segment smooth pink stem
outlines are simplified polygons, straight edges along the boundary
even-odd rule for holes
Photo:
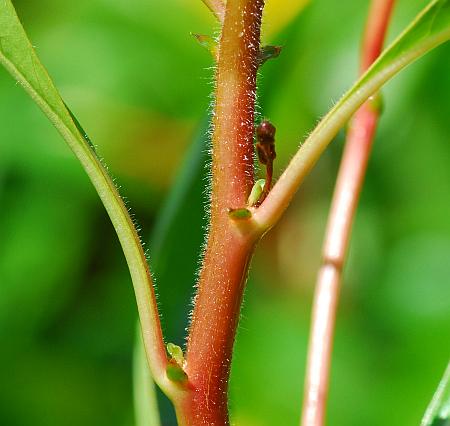
[[[372,0],[363,38],[360,69],[360,74],[363,74],[372,64],[378,57],[382,51],[386,33],[395,3],[395,0]]]
[[[328,393],[330,368],[336,313],[341,284],[342,272],[350,238],[352,225],[365,175],[380,111],[372,102],[368,101],[358,110],[352,121],[343,155],[333,198],[323,249],[323,261],[318,275],[312,317],[312,327],[310,340],[301,426],[322,426],[325,421],[326,405]],[[362,73],[374,62],[381,52],[388,24],[395,0],[373,0],[370,9],[362,47],[360,72]]]
[[[307,372],[302,419],[302,426],[318,426],[324,424],[326,403],[328,392],[330,366],[337,305],[340,291],[341,277],[351,231],[352,224],[369,156],[377,121],[377,114],[368,108],[366,103],[357,113],[349,134],[337,182],[329,219],[323,252],[323,260],[317,280],[312,317],[312,327],[309,348]]]

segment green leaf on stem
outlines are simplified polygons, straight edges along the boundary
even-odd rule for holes
[[[137,233],[127,210],[112,180],[98,157],[90,140],[78,121],[62,99],[46,70],[39,60],[25,32],[10,0],[0,0],[0,62],[36,103],[56,128],[72,150],[88,175],[108,213],[119,239],[128,264],[136,295],[146,347],[152,349],[147,351],[148,359],[156,380],[162,388],[167,388],[168,383],[165,376],[165,365],[167,361],[152,282],[148,268],[148,264]]]
[[[425,8],[411,24],[385,51],[368,71],[346,96],[345,99],[367,84],[372,81],[381,79],[385,76],[390,76],[391,71],[403,68],[411,62],[433,48],[450,39],[450,0],[434,0]]]

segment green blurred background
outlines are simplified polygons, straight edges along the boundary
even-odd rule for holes
[[[130,280],[114,231],[93,189],[64,142],[18,85],[1,68],[0,77],[0,426],[96,425],[123,426],[134,425],[131,372],[136,308]],[[182,344],[204,225],[204,151],[212,78],[212,58],[194,42],[189,32],[212,34],[218,27],[199,0],[45,0],[39,1],[17,0],[13,1],[37,51],[63,95],[105,158],[141,228],[153,263],[167,340]],[[446,365],[450,347],[450,45],[446,44],[411,67],[385,88],[385,107],[355,225],[338,319],[328,414],[329,425],[417,425]],[[297,425],[300,412],[312,293],[319,262],[324,227],[343,142],[341,132],[307,180],[282,221],[260,244],[252,265],[234,357],[230,395],[233,420],[239,426]],[[277,125],[277,174],[283,169],[302,138],[356,77],[360,36],[369,1],[295,0],[269,0],[263,39],[285,46],[280,58],[262,67],[258,110]],[[427,1],[400,0],[389,35],[390,40],[414,17]],[[160,396],[164,426],[176,424],[167,402]]]

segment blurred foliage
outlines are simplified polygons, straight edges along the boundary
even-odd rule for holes
[[[136,310],[130,279],[114,232],[93,189],[62,140],[33,103],[2,69],[0,75],[0,260],[0,424],[10,426],[95,425],[133,425],[131,367]],[[15,0],[14,4],[41,58],[67,101],[108,163],[130,205],[149,242],[167,340],[182,345],[199,253],[203,242],[205,174],[201,161],[192,169],[193,153],[202,151],[213,71],[210,56],[194,42],[188,33],[213,34],[218,27],[200,1],[46,0],[38,2]],[[426,56],[390,83],[384,91],[386,103],[357,217],[339,313],[330,392],[329,423],[335,425],[418,425],[446,364],[450,347],[450,153],[449,136],[450,48],[448,44]],[[238,426],[295,425],[299,416],[311,301],[326,217],[343,142],[341,132],[304,185],[280,224],[262,241],[254,259],[244,305],[232,372],[231,401],[233,416]],[[265,64],[260,77],[259,111],[277,125],[277,174],[283,168],[306,133],[356,78],[359,42],[368,2],[322,0],[306,3],[268,0],[269,15],[265,19],[265,41],[285,46],[279,59]],[[393,38],[422,8],[425,1],[412,0],[398,4],[389,38]],[[186,183],[176,201],[165,196],[175,181]],[[174,425],[173,416],[164,413],[162,425]],[[200,148],[191,148],[190,160],[184,160],[194,139]],[[170,207],[179,203],[186,205],[182,211]],[[186,163],[182,176],[176,170]]]

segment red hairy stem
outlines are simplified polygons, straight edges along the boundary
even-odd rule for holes
[[[228,209],[244,207],[254,182],[253,154],[254,120],[254,110],[260,39],[261,16],[264,4],[264,0],[227,0],[224,22],[219,47],[219,58],[216,75],[217,83],[213,124],[212,151],[211,221],[208,241],[198,284],[198,289],[188,338],[185,369],[189,383],[185,396],[176,407],[180,424],[193,425],[229,425],[228,413],[227,392],[231,358],[249,260],[257,237],[255,233],[243,235],[229,218]]]
[[[329,377],[336,313],[341,284],[342,272],[349,243],[352,225],[362,187],[380,112],[379,106],[375,104],[376,100],[369,100],[356,113],[351,123],[336,184],[324,243],[322,265],[318,275],[312,317],[312,327],[310,339],[301,426],[322,426],[325,421],[326,402],[328,394]],[[374,62],[381,52],[390,17],[394,6],[394,0],[372,0],[362,46],[360,73],[362,73]]]

